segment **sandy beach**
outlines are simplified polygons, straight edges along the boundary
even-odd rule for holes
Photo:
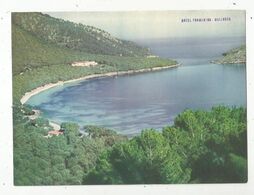
[[[61,128],[62,127],[58,124],[54,122],[50,121],[49,120],[49,125],[54,129],[52,130],[59,131]]]
[[[177,65],[173,65],[161,67],[157,67],[145,69],[136,70],[122,71],[116,72],[112,72],[101,74],[94,74],[78,78],[65,81],[59,81],[56,83],[50,83],[39,87],[32,90],[32,91],[25,93],[25,94],[20,100],[21,104],[25,104],[31,97],[44,91],[57,86],[67,84],[65,83],[69,83],[77,81],[86,80],[94,78],[107,77],[109,77],[121,75],[132,74],[145,72],[156,71],[165,69],[172,68],[180,66],[180,64],[175,64]]]
[[[28,117],[30,120],[34,120],[40,117],[41,111],[36,109],[31,110],[35,113],[33,115],[29,115]],[[58,123],[51,121],[49,121],[49,127],[50,125],[53,129],[54,130],[58,131],[59,129],[60,131],[61,127]]]

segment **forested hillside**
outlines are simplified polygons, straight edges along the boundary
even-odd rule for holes
[[[100,29],[94,27],[81,24],[78,24],[60,19],[54,18],[48,15],[40,13],[13,13],[12,16],[13,24],[18,25],[20,28],[24,29],[40,39],[50,43],[53,43],[63,48],[69,48],[74,50],[97,54],[102,54],[124,56],[145,56],[149,54],[149,50],[147,48],[143,48],[132,42],[118,39],[112,36],[107,32]]]
[[[132,43],[130,47],[125,45],[125,43],[118,45],[114,52],[105,52],[113,46],[108,46],[104,49],[104,39],[100,39],[95,42],[86,35],[86,29],[85,27],[81,29],[76,27],[76,24],[70,22],[66,22],[59,19],[55,19],[51,17],[38,13],[15,13],[11,16],[13,17],[12,30],[12,43],[13,65],[13,74],[16,75],[27,71],[31,71],[36,68],[40,68],[45,66],[50,67],[54,65],[68,66],[75,61],[92,60],[98,62],[99,66],[98,67],[104,70],[106,66],[112,71],[113,66],[115,71],[135,69],[146,68],[158,66],[166,66],[176,64],[176,61],[168,59],[154,58],[147,58],[143,52],[148,49],[142,48]],[[56,31],[55,27],[59,26],[59,31],[60,35],[57,37],[62,37],[61,33],[65,32],[63,28],[68,24],[71,25],[71,29],[75,31],[78,30],[83,32],[82,37],[86,37],[94,43],[92,44],[82,46],[87,49],[79,49],[65,46],[61,44],[62,39],[53,41],[50,39],[46,38],[51,32]],[[89,45],[94,45],[99,48],[104,50],[104,52],[99,51],[95,52]],[[124,56],[120,56],[118,52],[122,50],[122,49],[127,51],[127,48],[129,52],[125,52]],[[78,39],[80,43],[89,44],[84,40]],[[70,32],[69,36],[74,39],[74,35]],[[43,18],[42,23],[38,23],[38,20]],[[109,36],[110,40],[115,38]],[[53,25],[49,25],[53,21]],[[109,44],[114,44],[110,42]]]
[[[242,45],[241,47],[237,48],[235,48],[225,53],[223,53],[223,57],[219,59],[214,61],[214,63],[225,64],[245,64],[246,62],[246,45]]]

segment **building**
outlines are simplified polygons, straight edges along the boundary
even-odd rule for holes
[[[71,65],[75,67],[76,66],[80,66],[87,67],[94,66],[98,65],[98,63],[94,61],[76,61],[78,62],[73,62]]]
[[[47,136],[43,136],[46,137],[48,138],[49,137],[63,135],[64,133],[64,131],[62,130],[51,130],[53,131],[49,131]]]

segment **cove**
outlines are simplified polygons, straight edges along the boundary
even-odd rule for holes
[[[181,67],[159,71],[130,75],[94,79],[77,82],[53,88],[43,92],[30,98],[27,103],[41,110],[44,117],[58,123],[70,121],[75,122],[82,126],[85,125],[96,125],[108,127],[120,133],[130,136],[136,135],[140,133],[142,129],[151,128],[160,129],[165,126],[172,125],[174,119],[178,114],[186,109],[199,109],[208,110],[217,105],[236,106],[242,106],[246,107],[246,69],[244,65],[225,65],[211,64],[208,62],[221,54],[221,53],[234,46],[238,46],[241,41],[238,42],[228,41],[228,45],[224,42],[215,42],[219,48],[215,52],[210,48],[215,48],[214,42],[201,41],[199,45],[192,47],[197,49],[188,50],[189,44],[181,44],[172,42],[168,43],[165,40],[163,43],[152,45],[155,43],[147,42],[157,55],[172,57],[182,63]],[[194,55],[201,51],[209,54]],[[171,49],[174,44],[174,50]]]

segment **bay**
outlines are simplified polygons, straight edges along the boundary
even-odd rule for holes
[[[242,106],[246,107],[246,69],[245,65],[222,65],[208,63],[212,60],[217,58],[224,52],[231,48],[239,46],[244,43],[244,38],[207,39],[209,40],[192,39],[156,40],[139,40],[138,43],[151,48],[154,53],[160,56],[174,58],[183,64],[179,67],[160,71],[138,74],[88,80],[74,83],[50,89],[32,97],[27,103],[40,109],[45,117],[51,120],[59,123],[68,121],[75,122],[81,125],[96,125],[108,127],[120,133],[130,136],[136,135],[140,133],[142,129],[153,128],[160,130],[162,127],[173,124],[173,120],[178,114],[186,109],[199,109],[208,110],[217,105],[236,106]]]

